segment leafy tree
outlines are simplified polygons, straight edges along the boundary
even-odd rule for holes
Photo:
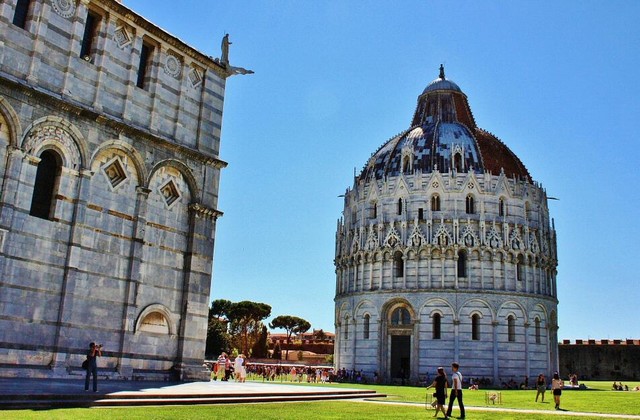
[[[228,319],[228,312],[233,303],[231,301],[224,299],[218,299],[213,301],[209,312],[210,316],[214,315],[218,317],[224,317]]]
[[[287,336],[287,342],[290,346],[291,340],[291,336],[294,334],[300,334],[305,332],[309,330],[311,326],[309,322],[301,318],[289,315],[280,315],[272,320],[272,322],[268,325],[272,329],[285,329]],[[288,354],[289,348],[286,348],[285,360],[288,360]]]
[[[213,300],[209,313],[209,320],[210,328],[207,339],[208,343],[210,333],[212,345],[210,349],[211,354],[219,354],[220,351],[227,351],[233,347],[241,349],[242,352],[248,355],[256,342],[260,337],[264,325],[261,321],[269,316],[271,312],[271,306],[266,304],[249,301],[233,302],[223,299]],[[227,339],[216,345],[216,335],[220,335]],[[217,320],[222,325],[222,327],[211,320]],[[221,334],[220,330],[224,330],[227,335]]]
[[[248,301],[240,301],[242,302],[232,303],[227,311],[227,317],[230,322],[230,332],[234,339],[234,344],[241,349],[243,353],[249,355],[249,351],[258,338],[263,326],[262,320],[268,317],[271,313],[271,306],[263,303]]]

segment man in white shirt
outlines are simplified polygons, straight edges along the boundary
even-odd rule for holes
[[[462,388],[462,376],[459,371],[459,364],[455,362],[451,364],[453,372],[452,375],[452,386],[449,403],[446,415],[448,417],[450,417],[452,413],[453,404],[457,397],[460,410],[460,415],[459,419],[465,419],[465,411],[463,403]]]

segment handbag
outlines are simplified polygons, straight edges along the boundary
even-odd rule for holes
[[[88,359],[84,361],[83,361],[82,365],[82,369],[87,370],[88,368]]]

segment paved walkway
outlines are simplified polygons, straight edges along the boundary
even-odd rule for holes
[[[104,380],[98,382],[98,392],[84,391],[84,379],[42,379],[0,378],[0,409],[63,407],[126,406],[157,405],[220,404],[295,401],[307,401],[337,399],[355,399],[385,397],[373,390],[327,387],[298,386],[289,384],[252,382],[242,383],[231,381],[191,382],[187,383],[134,381],[112,381]]]

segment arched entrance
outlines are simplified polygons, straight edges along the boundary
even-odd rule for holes
[[[413,325],[413,321],[410,309],[406,305],[400,304],[396,304],[391,307],[388,313],[387,324],[387,335],[388,341],[386,358],[387,364],[387,375],[391,382],[404,384],[412,377],[412,373]]]

